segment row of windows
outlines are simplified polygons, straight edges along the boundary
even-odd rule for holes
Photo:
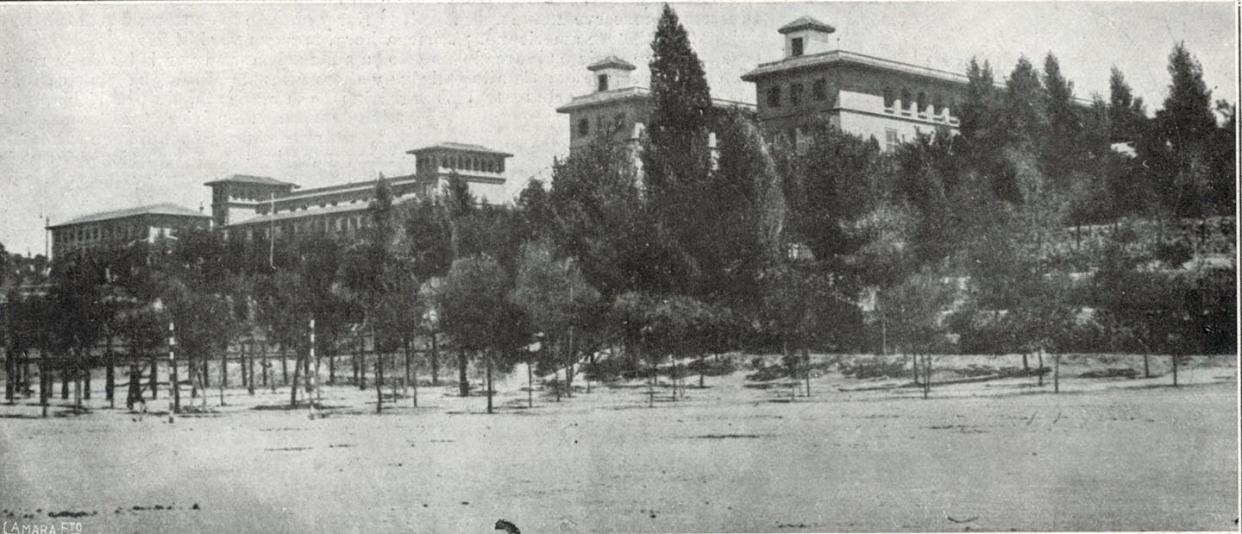
[[[794,82],[789,85],[788,98],[788,104],[792,106],[799,106],[804,100],[805,85],[801,82]],[[827,100],[828,96],[827,84],[825,78],[820,78],[813,81],[810,86],[811,98],[817,101],[822,101]],[[778,108],[783,105],[782,90],[782,86],[778,85],[774,85],[768,88],[767,99],[767,106],[773,108]]]
[[[368,225],[366,215],[353,215],[315,218],[301,221],[288,221],[277,224],[274,228],[276,237],[312,232],[337,233],[345,232],[350,234]],[[249,228],[249,236],[252,240],[256,235],[267,236],[270,228],[262,226],[257,226]]]
[[[625,123],[626,117],[626,113],[617,113],[612,118],[611,124],[606,122],[606,118],[602,115],[595,117],[595,131],[601,132],[608,128],[621,128]],[[585,137],[591,135],[592,127],[590,118],[584,117],[577,120],[577,137]]]
[[[902,111],[910,111],[913,105],[919,114],[926,114],[930,103],[931,111],[933,115],[939,115],[948,110],[956,107],[956,102],[951,99],[947,101],[948,108],[946,108],[946,99],[938,94],[932,96],[930,102],[926,93],[921,91],[915,95],[908,89],[903,88],[900,92],[900,107]],[[896,107],[896,93],[893,89],[886,87],[883,92],[884,107],[890,111]]]
[[[442,167],[457,170],[496,173],[501,173],[505,171],[504,158],[499,158],[459,155],[449,155],[445,156],[426,156],[418,158],[416,166],[418,172],[433,172]]]
[[[83,227],[53,231],[53,237],[56,242],[66,243],[85,241],[92,241],[112,239],[134,239],[145,238],[149,228],[141,225],[126,225],[121,227],[113,226],[105,226]]]

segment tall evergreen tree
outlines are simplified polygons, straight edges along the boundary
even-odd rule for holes
[[[1026,57],[1021,56],[1006,81],[1006,88],[1004,110],[1004,118],[1007,127],[1008,141],[1016,145],[1026,145],[1033,150],[1048,137],[1048,118],[1046,113],[1048,94],[1040,80],[1040,74]]]
[[[672,8],[665,5],[652,42],[651,77],[651,109],[642,156],[646,201],[657,231],[651,238],[663,240],[685,266],[681,270],[693,275],[698,270],[697,257],[702,255],[696,248],[699,233],[709,221],[700,216],[705,199],[702,193],[708,186],[711,164],[709,133],[712,121],[712,101],[701,62],[691,47],[687,33]],[[695,286],[698,281],[691,276],[673,284],[688,288]]]
[[[1142,98],[1133,96],[1131,87],[1125,79],[1124,74],[1115,66],[1111,69],[1109,82],[1110,92],[1108,104],[1108,118],[1110,141],[1135,141],[1142,134],[1146,121],[1146,111],[1144,102]]]
[[[1073,83],[1065,79],[1061,72],[1058,60],[1051,52],[1045,57],[1043,81],[1046,94],[1047,139],[1042,149],[1041,165],[1054,185],[1063,190],[1070,189],[1069,176],[1074,169],[1080,168],[1087,158],[1088,148],[1085,144],[1082,116],[1088,111],[1078,109],[1073,97]]]

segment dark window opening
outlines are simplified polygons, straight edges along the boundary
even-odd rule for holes
[[[767,106],[775,108],[781,106],[781,93],[780,86],[773,86],[768,89],[767,100]]]
[[[590,129],[590,122],[588,118],[583,118],[578,121],[578,134],[580,137],[589,135]]]
[[[816,100],[825,100],[827,97],[827,92],[826,81],[823,79],[818,79],[813,82],[812,91],[813,95]]]
[[[884,88],[883,91],[884,108],[892,108],[895,102],[895,98],[894,91],[890,88]]]
[[[790,85],[790,104],[796,106],[800,104],[803,90],[803,87],[801,83],[795,83]]]
[[[608,76],[605,74],[601,74],[597,76],[598,84],[598,91],[606,91],[609,89]]]
[[[804,51],[803,38],[799,37],[800,38],[793,38],[791,41],[791,56],[799,56],[803,55]]]

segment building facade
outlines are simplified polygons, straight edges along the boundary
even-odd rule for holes
[[[74,252],[118,247],[139,241],[153,242],[162,238],[174,238],[180,233],[190,229],[210,229],[212,217],[200,212],[173,204],[165,203],[91,214],[46,227],[50,234],[52,255],[55,259]]]
[[[570,151],[577,150],[603,135],[635,147],[642,136],[651,112],[651,96],[648,88],[634,85],[631,80],[631,74],[637,67],[613,55],[587,66],[591,74],[590,81],[591,93],[571,98],[570,102],[558,108],[556,112],[568,115],[570,130]],[[713,105],[718,109],[735,109],[754,111],[754,106],[749,103],[713,98]]]
[[[785,57],[778,61],[764,63],[742,76],[743,80],[755,84],[759,120],[765,132],[774,139],[782,138],[796,147],[806,143],[808,126],[818,121],[827,121],[848,133],[875,139],[888,150],[921,134],[932,134],[940,127],[956,132],[959,122],[955,112],[959,102],[964,101],[968,78],[960,74],[842,50],[833,46],[830,37],[835,28],[810,17],[802,17],[780,28],[778,32],[784,36]]]
[[[213,214],[225,214],[215,222],[230,234],[237,234],[249,239],[273,235],[278,238],[322,233],[352,237],[368,225],[366,210],[374,198],[379,179],[295,191],[298,185],[269,178],[235,175],[229,178],[205,183],[212,188]],[[505,163],[511,154],[476,145],[451,142],[446,142],[406,151],[416,157],[416,173],[385,179],[396,203],[422,198],[432,198],[441,193],[451,177],[456,176],[465,181],[473,196],[481,203],[499,203],[505,200]]]

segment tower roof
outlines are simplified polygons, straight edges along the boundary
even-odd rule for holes
[[[587,70],[594,71],[609,68],[615,68],[625,70],[633,70],[637,69],[634,65],[613,55],[610,55],[589,65]]]
[[[441,142],[436,144],[406,151],[407,154],[417,155],[426,152],[443,150],[493,155],[505,157],[512,157],[512,154],[488,148],[480,145],[454,142]]]
[[[784,34],[806,29],[820,31],[826,33],[831,33],[835,32],[835,28],[812,17],[807,16],[803,16],[779,28],[779,33]]]
[[[267,177],[242,174],[234,174],[226,178],[207,182],[203,185],[212,185],[222,183],[242,183],[277,186],[289,186],[298,187],[297,184],[282,181]]]

